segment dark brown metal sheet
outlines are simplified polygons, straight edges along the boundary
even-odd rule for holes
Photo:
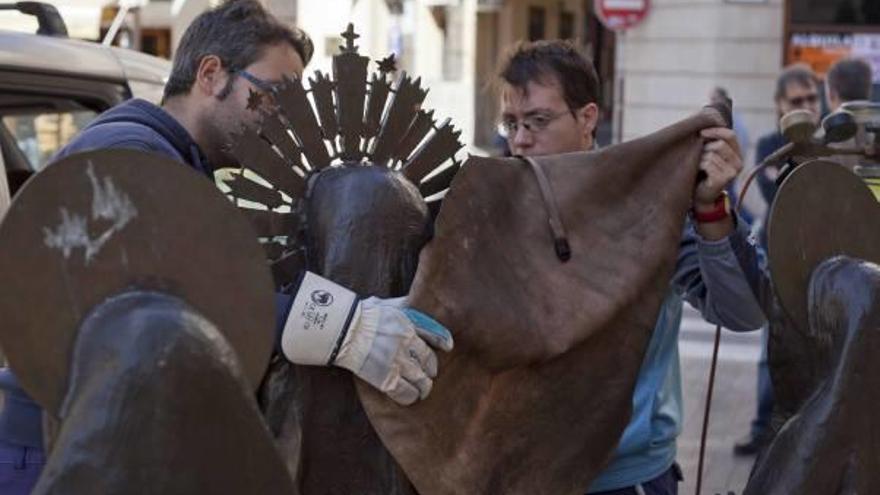
[[[412,158],[404,165],[402,172],[407,178],[417,184],[429,173],[446,161],[447,157],[453,156],[463,146],[459,140],[461,132],[455,130],[448,119],[442,127],[435,132],[414,154]]]
[[[427,198],[448,188],[461,167],[461,163],[456,162],[434,176],[429,178],[419,185],[419,188],[422,195]]]
[[[283,114],[289,122],[301,144],[303,153],[309,161],[309,165],[313,168],[320,169],[329,165],[331,160],[322,137],[321,131],[303,86],[300,79],[285,79],[285,83],[276,95],[276,99]]]
[[[389,109],[370,155],[372,160],[377,164],[385,164],[393,155],[395,149],[409,128],[427,94],[420,86],[422,80],[418,79],[414,81],[404,73],[398,83],[391,101]]]
[[[285,251],[286,247],[285,245],[279,242],[271,241],[273,242],[262,242],[261,245],[265,253],[266,258],[270,260],[276,260],[282,257]]]
[[[314,78],[309,79],[312,94],[321,124],[322,132],[325,139],[331,140],[335,139],[338,133],[338,126],[333,98],[333,83],[326,74],[316,70]]]
[[[333,57],[333,69],[336,82],[336,92],[342,147],[341,158],[345,161],[360,161],[363,157],[361,146],[361,139],[364,129],[363,118],[366,92],[367,70],[369,58],[358,54],[349,47],[340,54]]]
[[[231,150],[241,166],[252,170],[268,182],[291,196],[300,197],[305,187],[304,181],[276,151],[253,130],[244,128],[233,144]]]
[[[260,237],[267,237],[286,236],[293,235],[299,227],[299,219],[298,215],[291,213],[284,213],[243,207],[238,210],[252,223],[257,233]]]
[[[800,329],[808,329],[806,290],[813,270],[820,262],[837,255],[844,255],[880,263],[880,228],[872,227],[868,220],[878,214],[878,203],[862,179],[837,163],[821,160],[801,164],[782,184],[772,207],[768,227],[769,265],[776,292],[782,305]]]
[[[272,209],[276,208],[284,204],[280,193],[273,189],[264,186],[243,176],[241,172],[232,175],[231,179],[225,182],[230,187],[232,195],[238,199],[259,203],[264,205]]]
[[[307,267],[306,260],[306,254],[304,249],[303,249],[288,252],[278,257],[271,265],[272,272],[277,286],[283,286],[298,278]]]
[[[277,147],[285,161],[292,167],[298,167],[301,171],[305,171],[301,159],[301,152],[288,131],[287,125],[282,122],[277,113],[273,112],[268,112],[263,115],[260,129],[260,133],[264,138]]]
[[[423,140],[433,128],[434,122],[434,111],[427,112],[420,110],[407,131],[393,155],[395,159],[405,162],[410,156],[413,151]],[[443,156],[453,156],[451,154]]]
[[[72,350],[78,324],[92,308],[114,294],[128,288],[153,289],[177,295],[220,328],[237,353],[251,386],[259,385],[272,349],[275,312],[271,277],[252,227],[223,194],[201,175],[173,160],[135,151],[115,150],[90,152],[67,157],[39,173],[20,191],[0,226],[0,278],[8,289],[0,299],[0,344],[29,394],[49,411],[56,414],[65,394]]]
[[[364,138],[371,138],[377,135],[380,129],[382,115],[385,107],[390,90],[390,85],[384,75],[373,74],[370,83],[370,87],[367,104],[367,111],[364,126]]]

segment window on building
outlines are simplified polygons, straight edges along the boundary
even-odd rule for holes
[[[559,15],[559,31],[558,35],[560,39],[575,39],[575,15],[571,12],[561,11]]]
[[[880,1],[876,0],[791,0],[790,6],[791,12],[791,22],[798,24],[812,24],[861,25],[871,25],[880,26]]]
[[[546,9],[542,7],[529,7],[528,12],[528,39],[531,41],[540,40],[545,38]]]

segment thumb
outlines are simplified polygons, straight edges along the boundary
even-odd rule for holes
[[[444,326],[428,315],[412,308],[404,308],[403,312],[414,325],[417,335],[433,347],[446,351],[452,350],[454,345],[453,338],[451,334]]]

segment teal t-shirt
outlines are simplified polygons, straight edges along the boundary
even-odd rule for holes
[[[683,299],[671,290],[662,307],[639,372],[633,398],[632,419],[626,428],[610,463],[589,486],[588,493],[599,492],[627,487],[656,478],[672,466],[676,455],[676,439],[681,430],[682,412],[681,381],[678,338],[682,315]]]

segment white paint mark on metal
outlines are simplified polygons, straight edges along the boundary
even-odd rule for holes
[[[84,248],[84,260],[87,266],[94,257],[111,238],[137,216],[137,211],[129,197],[118,189],[110,177],[105,177],[101,181],[95,174],[93,166],[90,162],[86,172],[91,183],[92,189],[91,222],[111,222],[110,226],[93,238],[89,232],[89,220],[86,215],[72,213],[66,208],[60,207],[61,223],[54,229],[44,228],[44,242],[46,246],[61,251],[67,260],[76,248]]]

